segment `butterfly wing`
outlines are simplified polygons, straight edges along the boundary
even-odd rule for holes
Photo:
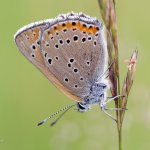
[[[47,25],[46,24],[45,22],[41,22],[39,23],[35,23],[27,26],[21,29],[16,33],[15,37],[15,41],[19,49],[24,56],[40,70],[54,85],[70,98],[76,101],[80,101],[79,97],[76,96],[70,93],[68,89],[58,81],[58,79],[50,72],[48,68],[45,64],[44,58],[42,53],[41,50],[40,46],[42,29],[43,28]]]
[[[62,16],[63,19],[58,19],[57,23],[53,24],[49,24],[42,34],[41,45],[42,50],[44,54],[45,59],[45,63],[49,69],[63,85],[73,93],[82,99],[89,95],[91,86],[103,73],[105,68],[106,60],[106,46],[104,33],[104,29],[101,23],[97,21],[97,20],[82,14],[67,14],[66,16]]]
[[[21,51],[44,75],[58,88],[64,93],[72,99],[78,101],[83,100],[90,92],[90,88],[94,81],[95,82],[104,71],[104,67],[106,63],[106,46],[104,37],[103,32],[103,28],[102,24],[95,19],[81,14],[70,13],[66,15],[62,15],[57,18],[53,20],[48,20],[44,22],[33,25],[23,30],[17,34],[15,39],[17,45]]]

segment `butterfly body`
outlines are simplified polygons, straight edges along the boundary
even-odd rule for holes
[[[97,104],[101,106],[99,107],[105,107],[106,94],[108,86],[107,88],[107,84],[103,83],[95,83],[91,86],[89,95],[84,98],[83,102],[79,102],[77,103],[77,107],[79,112],[84,112],[88,111],[91,107],[93,105],[97,105]]]
[[[24,27],[17,32],[15,36],[15,41],[19,49],[28,60],[32,63],[59,89],[70,98],[77,102],[77,108],[79,112],[84,112],[90,109],[92,105],[98,104],[102,107],[104,107],[106,98],[106,93],[108,88],[108,84],[105,79],[105,75],[103,75],[106,70],[107,66],[107,45],[105,35],[105,30],[102,22],[97,20],[96,18],[93,18],[82,13],[69,13],[67,14],[61,15],[56,18],[34,23]]]

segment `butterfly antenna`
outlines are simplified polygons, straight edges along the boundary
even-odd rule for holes
[[[39,126],[46,122],[50,119],[54,117],[56,115],[63,111],[64,111],[56,120],[51,123],[51,126],[55,124],[68,110],[76,105],[77,104],[75,104],[67,106],[62,109],[61,109],[47,118],[37,124],[37,126]]]
[[[69,110],[71,109],[69,108],[73,108],[71,107],[76,106],[74,105],[70,107],[65,110],[64,111],[57,119],[53,121],[50,125],[51,126],[55,125],[60,118]]]

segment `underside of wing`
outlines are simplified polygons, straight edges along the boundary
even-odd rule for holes
[[[92,84],[97,81],[104,71],[106,66],[107,56],[106,40],[104,34],[104,28],[101,22],[94,18],[85,15],[81,13],[77,14],[73,13],[70,13],[65,15],[61,15],[54,19],[48,20],[30,25],[18,31],[15,37],[15,41],[18,47],[25,57],[37,67],[51,82],[65,94],[70,98],[76,101],[81,101],[90,93],[90,89]]]
[[[48,26],[43,30],[41,42],[41,46],[44,56],[45,63],[49,69],[63,85],[69,89],[74,94],[82,99],[89,95],[91,86],[95,83],[104,72],[106,63],[106,40],[104,34],[104,29],[101,23],[97,20],[93,18],[89,18],[89,17],[83,14],[69,14],[64,16],[62,20],[61,19],[56,23]]]
[[[51,73],[49,69],[45,64],[44,58],[41,49],[41,35],[43,28],[47,25],[47,21],[44,22],[36,23],[29,25],[25,27],[24,27],[17,32],[15,36],[15,41],[19,49],[24,56],[40,70],[48,79],[49,80],[61,91],[71,99],[76,101],[80,101],[80,98],[75,95],[71,94],[71,93],[65,86],[61,84],[55,76]]]

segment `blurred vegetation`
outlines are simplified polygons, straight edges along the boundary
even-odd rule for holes
[[[98,107],[94,107],[91,111],[81,114],[73,110],[66,114],[57,125],[49,129],[49,123],[48,123],[40,127],[35,126],[37,122],[66,105],[74,103],[60,92],[31,64],[26,60],[18,50],[13,40],[14,33],[21,27],[29,23],[40,20],[56,17],[58,14],[72,11],[79,12],[83,12],[89,15],[101,18],[99,7],[97,1],[85,0],[87,1],[71,0],[63,0],[59,1],[53,0],[45,0],[41,1],[31,0],[12,0],[14,1],[6,0],[0,3],[0,78],[0,118],[1,122],[0,127],[0,149],[5,150],[15,150],[19,149],[24,150],[42,150],[54,149],[61,150],[74,150],[76,149],[81,150],[85,149],[90,150],[93,148],[96,150],[100,149],[115,150],[118,148],[117,141],[116,125],[113,121],[100,111]],[[144,1],[146,2],[133,0],[120,1],[116,0],[117,19],[118,23],[120,66],[121,74],[125,74],[121,78],[121,83],[124,80],[126,72],[126,65],[123,61],[129,58],[131,53],[137,46],[139,51],[139,56],[136,75],[132,90],[129,96],[128,107],[129,110],[126,113],[123,128],[123,145],[124,149],[129,149],[144,150],[149,149],[150,145],[150,99],[149,101],[150,93],[150,72],[149,65],[150,59],[149,44],[150,22],[149,17],[150,11],[149,9],[150,1],[146,0]]]

